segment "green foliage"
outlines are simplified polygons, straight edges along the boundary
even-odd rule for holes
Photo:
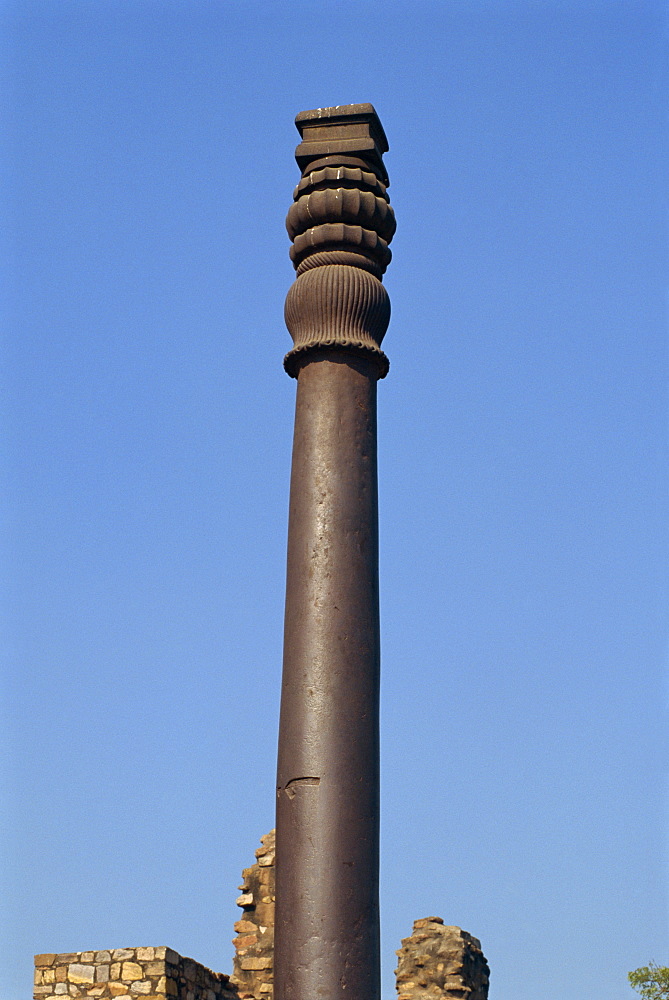
[[[639,992],[643,1000],[669,1000],[669,967],[658,966],[652,960],[648,966],[641,967],[627,974],[631,986]]]

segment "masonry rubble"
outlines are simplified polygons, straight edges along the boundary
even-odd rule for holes
[[[242,872],[243,881],[237,904],[243,911],[242,918],[235,923],[233,971],[230,976],[214,972],[166,947],[115,949],[35,956],[34,1000],[191,1000],[273,1000],[273,968],[275,881],[275,834],[274,829],[261,838],[261,846],[255,853],[257,862]],[[440,917],[428,917],[414,922],[413,933],[402,941],[396,973],[397,1000],[487,1000],[489,969],[478,940],[458,927],[446,926]]]
[[[396,986],[399,1000],[442,1000],[446,998],[454,1000],[488,1000],[489,968],[479,940],[456,926],[446,926],[440,917],[428,917],[414,922],[412,935],[402,940],[402,948],[396,952],[399,959],[396,975]]]
[[[261,837],[261,848],[256,851],[256,863],[243,871],[242,895],[237,899],[237,905],[243,909],[243,917],[233,925],[238,935],[233,939],[235,951],[231,981],[238,989],[241,1000],[269,1000],[273,994],[273,963],[275,895],[275,830]]]

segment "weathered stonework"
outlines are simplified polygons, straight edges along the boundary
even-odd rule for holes
[[[92,998],[96,1000],[197,1000],[237,1000],[237,994],[228,976],[216,973],[166,947],[135,948],[55,954],[42,954],[35,956],[34,1000],[63,1000],[67,998]]]
[[[402,940],[402,947],[397,953],[399,960],[396,976],[398,1000],[488,1000],[489,969],[478,940],[458,927],[445,925],[440,917],[430,917],[415,921],[412,935]],[[243,882],[237,904],[243,911],[243,917],[234,925],[238,935],[232,940],[236,950],[230,983],[237,988],[240,1000],[273,1000],[274,903],[275,895],[275,830],[261,838],[262,847],[256,851],[257,863],[243,871]]]
[[[458,927],[445,925],[440,917],[429,917],[414,922],[412,935],[402,940],[402,948],[397,952],[399,963],[396,972],[396,983],[399,1000],[488,1000],[489,968],[478,940]]]
[[[275,830],[260,838],[262,847],[255,852],[257,862],[243,871],[242,895],[236,901],[243,911],[243,918],[234,924],[237,935],[233,940],[235,952],[231,982],[237,989],[240,999],[272,1000],[273,989],[274,911],[275,907]]]

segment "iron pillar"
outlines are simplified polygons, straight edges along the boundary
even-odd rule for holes
[[[302,140],[295,153],[302,173],[287,220],[297,278],[287,295],[285,317],[295,345],[284,361],[287,372],[298,380],[291,478],[284,647],[277,782],[277,846],[274,987],[276,1000],[380,1000],[378,877],[379,867],[379,682],[378,517],[376,409],[376,382],[388,372],[388,361],[380,346],[390,318],[390,304],[381,279],[391,256],[388,245],[396,228],[382,156],[389,146],[373,106],[360,104],[304,112],[295,118]]]

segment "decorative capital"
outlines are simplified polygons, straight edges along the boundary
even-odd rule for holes
[[[381,122],[371,104],[355,104],[301,112],[295,119],[302,140],[294,153],[303,173],[285,223],[292,242],[290,256],[298,276],[288,293],[285,310],[286,323],[295,345],[283,361],[287,372],[295,378],[306,355],[315,349],[336,348],[372,357],[378,362],[379,378],[385,377],[390,363],[380,348],[390,317],[390,301],[380,280],[392,256],[388,245],[397,227],[387,193],[389,183],[381,155],[389,149]]]
[[[389,148],[385,132],[372,104],[354,104],[301,112],[296,116],[295,123],[302,139],[295,152],[296,160],[303,174],[320,166],[320,160],[336,156],[338,165],[342,163],[341,155],[360,159],[377,171],[381,180],[388,184],[388,180],[381,157]]]

